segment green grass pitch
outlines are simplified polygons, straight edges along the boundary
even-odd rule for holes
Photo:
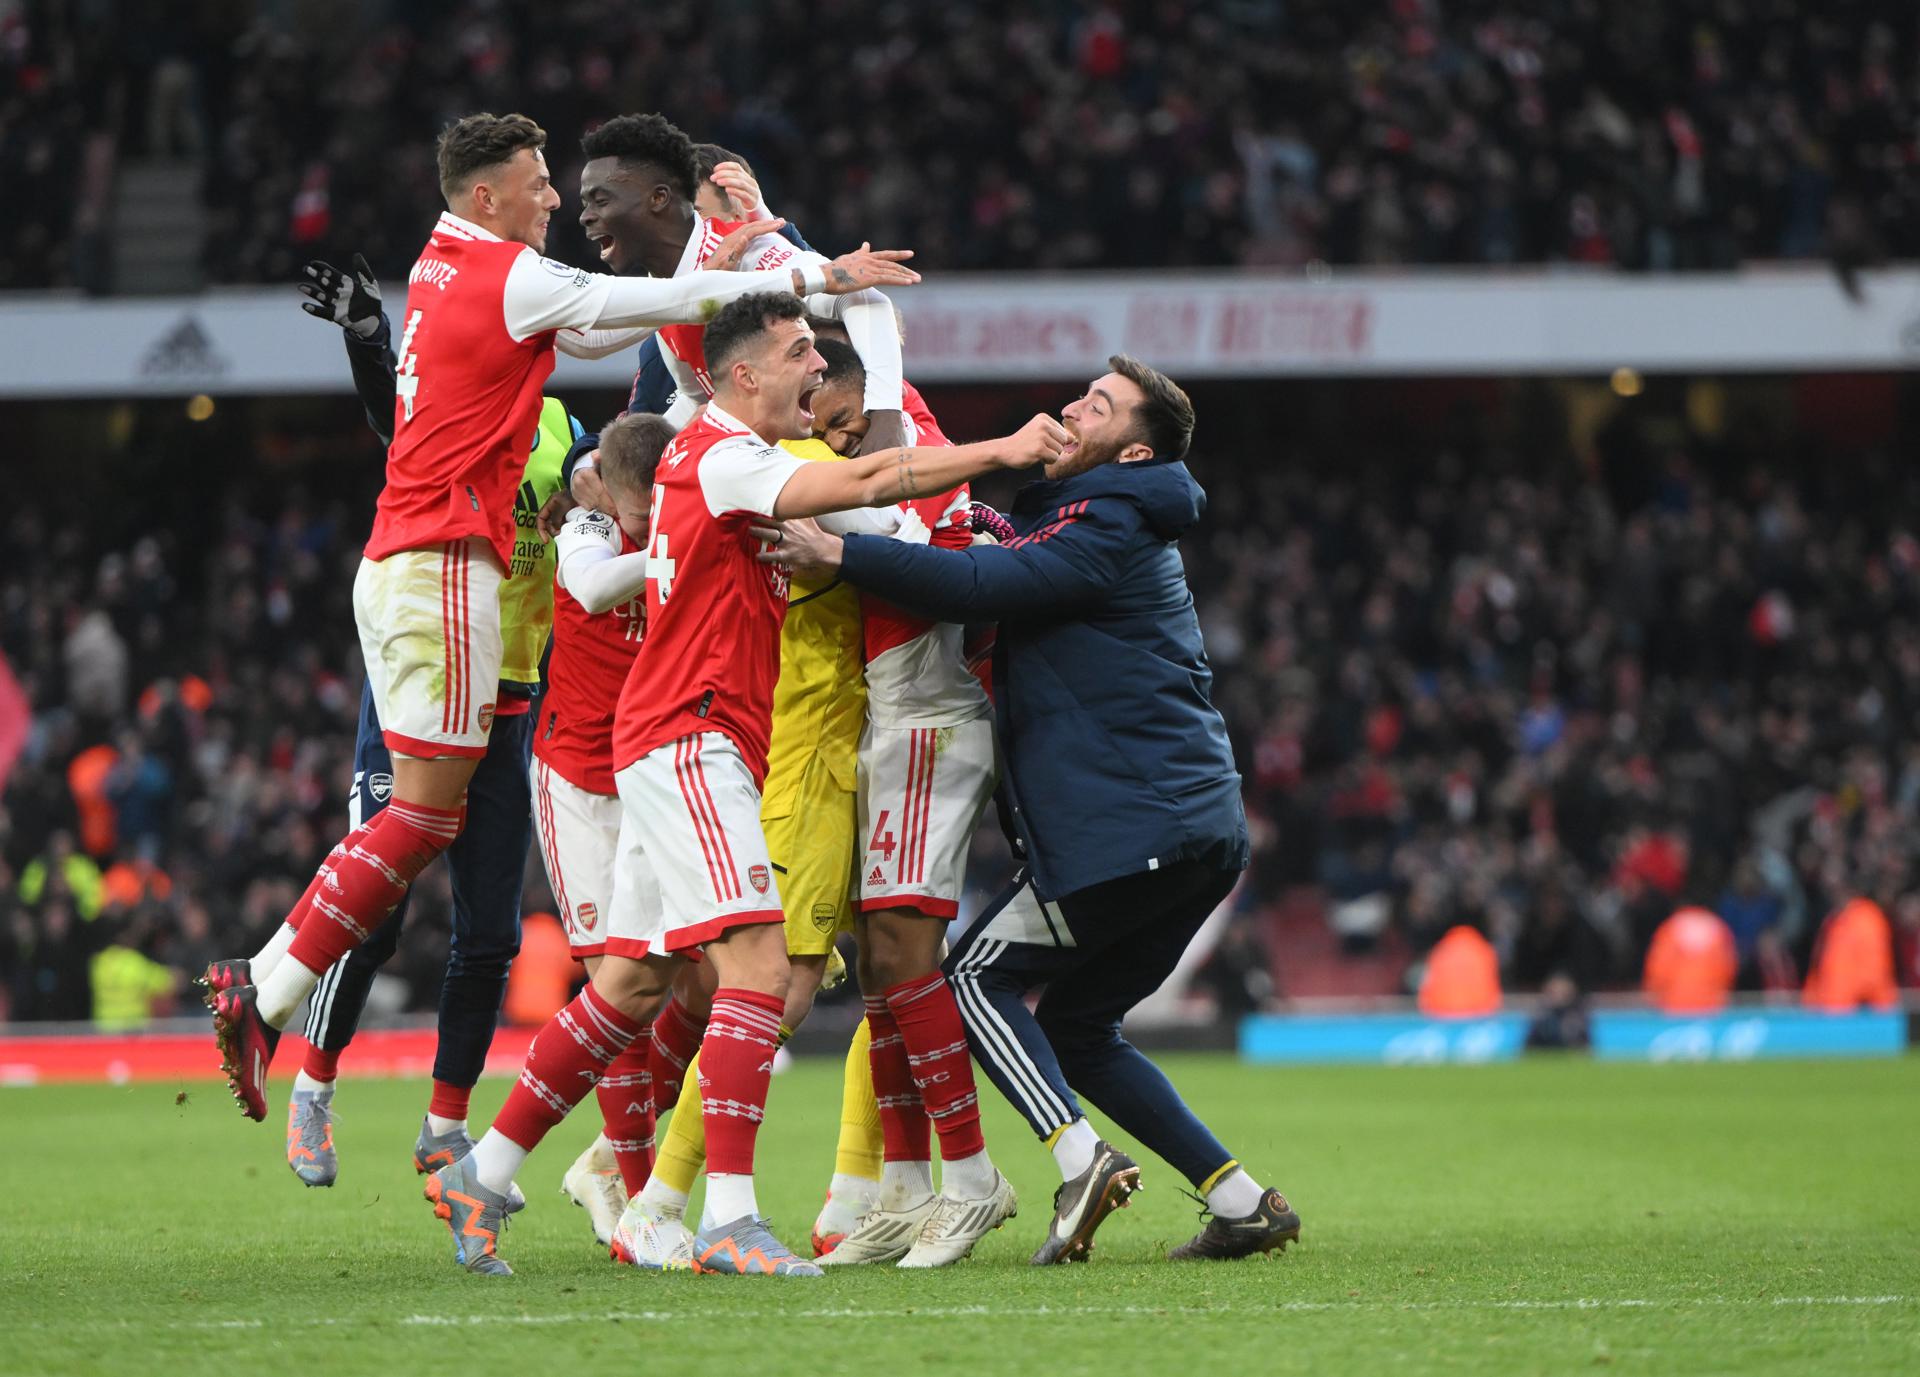
[[[532,1202],[503,1242],[520,1275],[498,1282],[461,1273],[408,1163],[425,1084],[344,1080],[338,1103],[342,1178],[333,1190],[304,1190],[283,1165],[280,1123],[246,1124],[215,1083],[0,1091],[0,1373],[459,1374],[754,1372],[1132,1374],[1398,1373],[1920,1373],[1920,1061],[1642,1067],[1547,1059],[1489,1068],[1253,1069],[1224,1058],[1168,1058],[1173,1077],[1259,1175],[1285,1189],[1305,1219],[1303,1245],[1272,1261],[1174,1265],[1159,1259],[1197,1223],[1173,1173],[1142,1154],[1146,1191],[1105,1227],[1090,1265],[1028,1269],[1056,1184],[1049,1158],[987,1086],[989,1142],[1021,1192],[1022,1214],[956,1269],[927,1275],[868,1269],[805,1282],[645,1275],[611,1265],[556,1183],[594,1128],[591,1101],[533,1157],[520,1179]],[[840,1069],[811,1060],[778,1077],[761,1146],[761,1203],[785,1238],[801,1246],[831,1168]],[[475,1096],[477,1117],[498,1107],[506,1085],[490,1080]]]

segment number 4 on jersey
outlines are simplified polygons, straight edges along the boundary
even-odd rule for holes
[[[883,809],[877,820],[867,849],[869,853],[876,851],[881,852],[883,861],[890,861],[896,846],[895,836],[890,832],[884,832],[891,812]]]
[[[404,333],[398,349],[399,361],[396,371],[395,384],[396,395],[403,404],[405,419],[409,421],[413,418],[416,393],[418,389],[417,357],[411,347],[424,313],[417,309],[410,312]]]
[[[675,575],[676,564],[669,551],[668,535],[661,525],[665,491],[657,484],[653,490],[653,498],[650,522],[651,533],[647,550],[646,577],[649,584],[653,585],[659,601],[664,604],[669,598]]]

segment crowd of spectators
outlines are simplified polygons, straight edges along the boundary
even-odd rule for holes
[[[1290,955],[1262,916],[1302,893],[1316,895],[1350,949],[1421,952],[1458,923],[1492,938],[1508,990],[1633,988],[1653,927],[1683,903],[1704,903],[1733,927],[1749,988],[1793,988],[1824,917],[1857,894],[1877,900],[1894,920],[1906,983],[1920,978],[1920,477],[1878,453],[1754,462],[1680,438],[1655,451],[1602,437],[1585,464],[1563,453],[1517,461],[1509,444],[1472,428],[1418,427],[1392,444],[1358,436],[1339,453],[1309,427],[1277,452],[1236,438],[1262,432],[1272,406],[1248,389],[1221,389],[1200,401],[1207,424],[1194,462],[1211,493],[1208,518],[1183,547],[1248,798],[1257,856],[1210,983],[1231,1008],[1286,994]],[[277,923],[340,828],[360,685],[348,594],[377,474],[376,450],[348,403],[294,471],[257,471],[285,442],[239,432],[243,457],[189,476],[174,504],[108,518],[82,502],[21,504],[3,526],[7,549],[35,551],[0,572],[0,648],[35,707],[27,745],[0,802],[0,1017],[131,1020],[189,994],[184,982],[211,954],[247,950]],[[443,958],[448,903],[442,867],[423,877],[398,972],[413,1007],[431,1007]],[[538,863],[529,860],[527,908],[549,904]]]
[[[444,122],[477,109],[524,109],[550,129],[556,182],[571,202],[583,131],[616,112],[653,109],[753,159],[780,210],[837,253],[863,239],[915,248],[927,269],[1070,269],[1223,265],[1612,263],[1643,268],[1723,267],[1754,259],[1831,257],[1842,268],[1920,253],[1920,36],[1908,0],[1545,0],[1391,0],[1150,0],[726,5],[579,0],[540,6],[480,0],[270,6],[215,0],[159,5],[80,0],[38,6],[0,0],[0,166],[10,188],[0,286],[100,285],[101,166],[160,156],[199,163],[211,225],[204,256],[210,281],[287,281],[313,251],[357,246],[383,274],[403,272],[437,210],[431,140]],[[585,246],[563,212],[551,247],[582,262]]]

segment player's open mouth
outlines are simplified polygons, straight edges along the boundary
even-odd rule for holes
[[[598,255],[603,262],[609,260],[614,251],[615,243],[612,236],[602,235],[590,236],[598,247]]]
[[[817,388],[808,388],[800,395],[798,408],[810,427],[815,419],[811,404]]]

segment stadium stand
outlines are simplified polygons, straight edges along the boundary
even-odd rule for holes
[[[827,26],[806,6],[769,6],[716,19],[708,5],[669,4],[256,6],[227,0],[164,6],[103,3],[0,8],[0,164],[14,193],[0,249],[0,286],[156,290],[212,282],[285,282],[316,247],[352,243],[383,273],[399,273],[435,212],[430,141],[443,122],[478,108],[523,108],[555,132],[558,185],[577,186],[575,131],[626,109],[657,109],[754,160],[776,203],[820,244],[911,243],[928,269],[1077,269],[1255,264],[1616,264],[1637,268],[1720,268],[1751,260],[1830,258],[1842,272],[1920,250],[1915,29],[1901,0],[1781,7],[1750,0],[1568,0],[1545,7],[1494,0],[1348,5],[1333,0],[895,5]],[[583,248],[561,216],[552,248],[564,258]],[[758,44],[729,41],[737,26],[752,26]]]

